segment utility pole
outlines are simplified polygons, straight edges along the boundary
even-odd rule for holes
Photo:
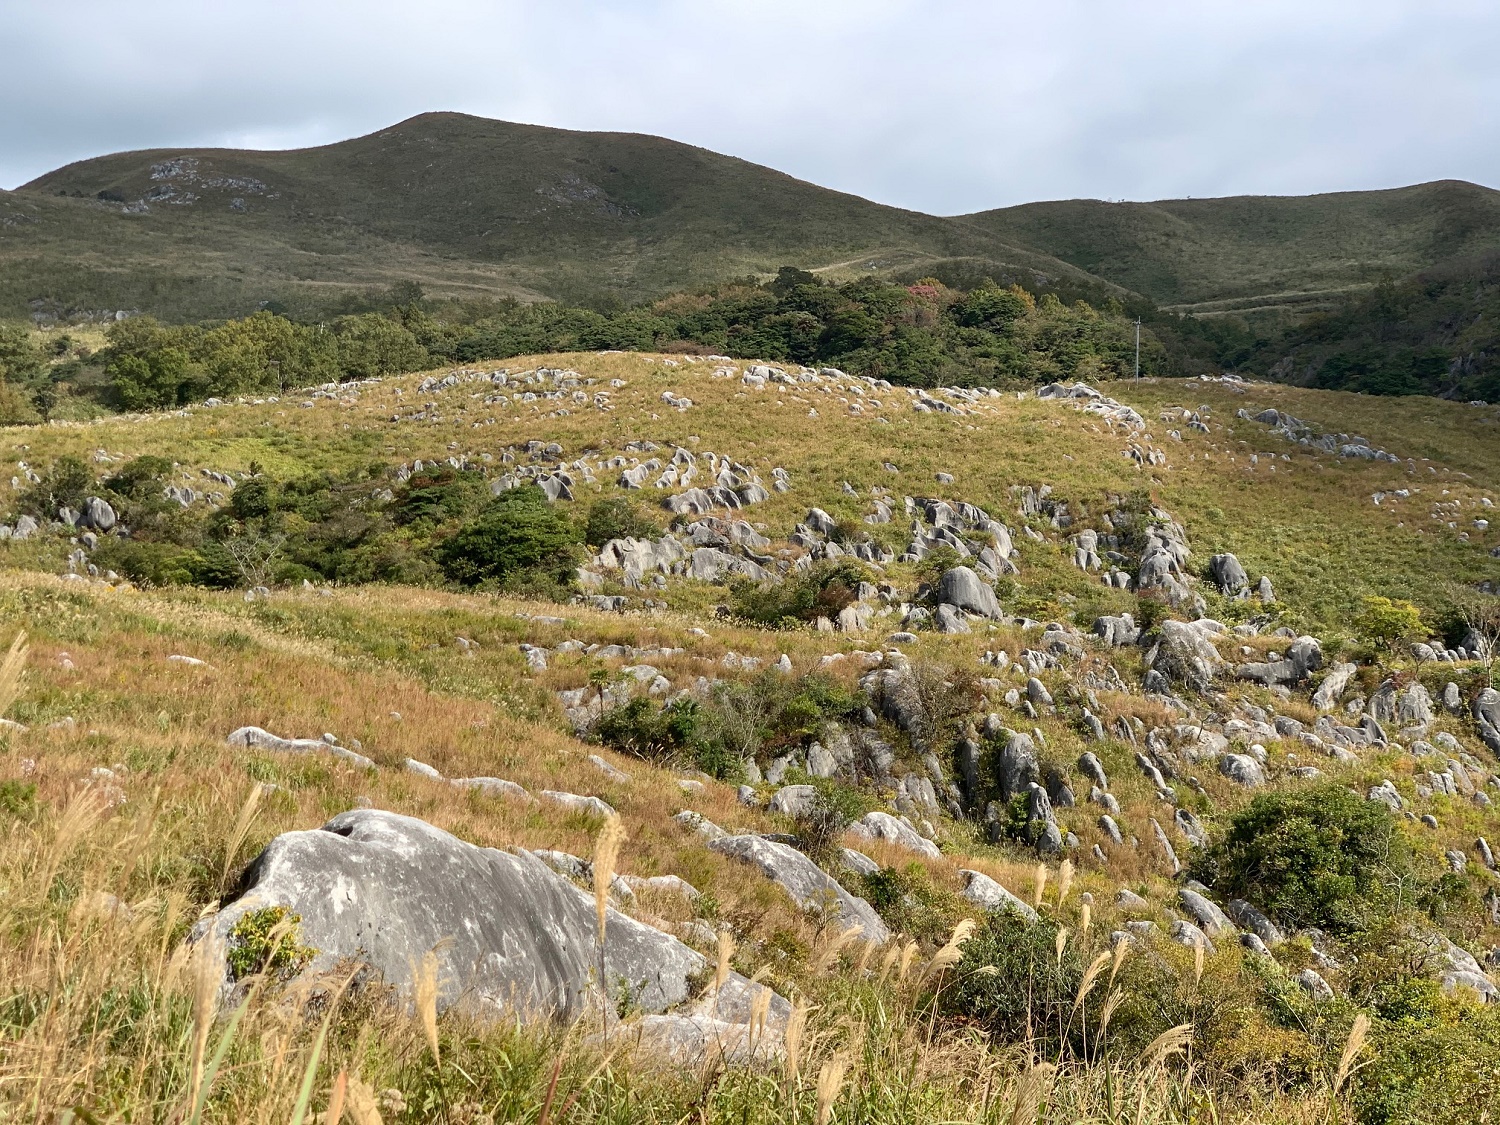
[[[1135,381],[1138,382],[1140,377],[1140,333],[1141,321],[1138,316],[1135,323]]]

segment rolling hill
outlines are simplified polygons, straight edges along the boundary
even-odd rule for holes
[[[1037,275],[1096,290],[1113,288],[1048,255],[1017,247],[978,227],[881,205],[800,181],[768,168],[660,138],[630,134],[573,132],[443,113],[422,115],[371,135],[319,148],[285,152],[174,149],[117,154],[68,165],[0,198],[0,302],[12,312],[38,296],[66,305],[111,305],[199,315],[244,311],[269,298],[293,304],[316,301],[330,289],[414,279],[435,293],[588,299],[608,292],[626,300],[776,268],[789,261],[848,274],[916,267],[950,258],[980,259],[988,272],[1038,284]]]
[[[1353,355],[1365,346],[1359,337],[1313,345],[1297,329],[1314,314],[1361,319],[1360,304],[1382,279],[1460,278],[1500,247],[1500,191],[1454,180],[1383,191],[1125,203],[1084,200],[1044,202],[943,218],[894,208],[798,180],[775,170],[656,136],[562,130],[430,112],[361,138],[294,152],[164,149],[108,155],[68,165],[0,196],[0,316],[140,309],[175,321],[237,315],[268,305],[310,320],[338,310],[368,292],[412,280],[437,297],[503,297],[608,306],[799,265],[836,282],[870,275],[908,283],[929,274],[966,289],[988,277],[1099,304],[1111,296],[1164,325],[1174,313],[1222,319],[1235,339],[1181,344],[1193,357],[1183,370],[1245,364],[1263,373],[1291,356],[1300,371],[1323,355]],[[1471,314],[1433,306],[1416,317],[1437,326],[1418,341],[1417,368],[1484,365]],[[1441,389],[1435,376],[1378,377],[1372,383]],[[1365,368],[1409,366],[1406,352],[1358,360]]]
[[[1399,277],[1500,245],[1500,192],[1462,181],[1441,181],[1392,190],[1338,193],[1298,197],[1243,197],[1126,203],[1080,200],[1036,203],[964,216],[962,220],[1005,239],[1050,253],[1081,269],[1150,298],[1168,310],[1196,314],[1295,314],[1330,309],[1346,296],[1369,288],[1383,277]]]

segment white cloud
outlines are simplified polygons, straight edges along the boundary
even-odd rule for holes
[[[92,0],[0,0],[0,184],[15,185],[67,161],[118,149],[202,145],[289,147],[335,141],[435,108],[564,127],[657,133],[771,165],[815,182],[916,209],[945,213],[1058,197],[1149,198],[1244,193],[1294,193],[1388,186],[1450,176],[1500,184],[1499,70],[1489,59],[1500,40],[1500,7],[1459,0],[1284,0],[1028,1],[1000,0],[616,0],[430,0],[426,4],[271,0],[253,7],[144,0],[125,8]]]

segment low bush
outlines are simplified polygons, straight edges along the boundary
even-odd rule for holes
[[[714,736],[711,723],[698,701],[684,697],[659,707],[651,698],[641,696],[610,710],[595,725],[594,734],[602,743],[617,751],[661,765],[696,768],[720,780],[739,781],[744,777],[744,759]]]
[[[1367,800],[1332,782],[1304,790],[1260,795],[1231,819],[1227,832],[1195,863],[1195,875],[1225,898],[1242,898],[1257,905],[1279,923],[1294,930],[1315,927],[1334,934],[1348,934],[1369,928],[1403,893],[1412,891],[1413,875],[1409,846],[1384,805]]]
[[[733,583],[730,590],[730,609],[734,616],[756,624],[777,628],[796,628],[822,617],[834,619],[841,610],[856,601],[859,583],[868,580],[863,568],[851,560],[817,562],[805,571],[789,573],[778,581],[759,583],[743,580]]]
[[[662,528],[625,497],[608,497],[594,502],[589,509],[584,528],[584,542],[597,550],[612,539],[627,538],[658,538],[662,533]]]

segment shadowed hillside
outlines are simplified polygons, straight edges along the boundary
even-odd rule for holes
[[[881,205],[803,182],[773,170],[661,138],[633,134],[573,132],[445,113],[423,115],[369,136],[314,149],[280,152],[163,149],[100,157],[49,173],[0,200],[0,259],[8,263],[0,301],[14,309],[37,296],[68,304],[112,304],[190,315],[235,311],[269,298],[309,301],[327,286],[383,284],[408,276],[437,292],[582,299],[609,293],[629,299],[755,272],[773,271],[787,261],[849,274],[897,269],[958,256],[985,259],[992,273],[1036,284],[1036,273],[1103,290],[1081,271],[967,225]]]
[[[1365,289],[1386,275],[1400,277],[1458,255],[1471,254],[1500,243],[1500,192],[1461,181],[1441,181],[1393,190],[1337,193],[1300,197],[1254,197],[1126,203],[1080,200],[1036,203],[964,216],[963,221],[1008,240],[1034,247],[1178,311],[1208,314],[1229,312],[1271,314],[1276,317],[1327,309],[1351,291]]]

